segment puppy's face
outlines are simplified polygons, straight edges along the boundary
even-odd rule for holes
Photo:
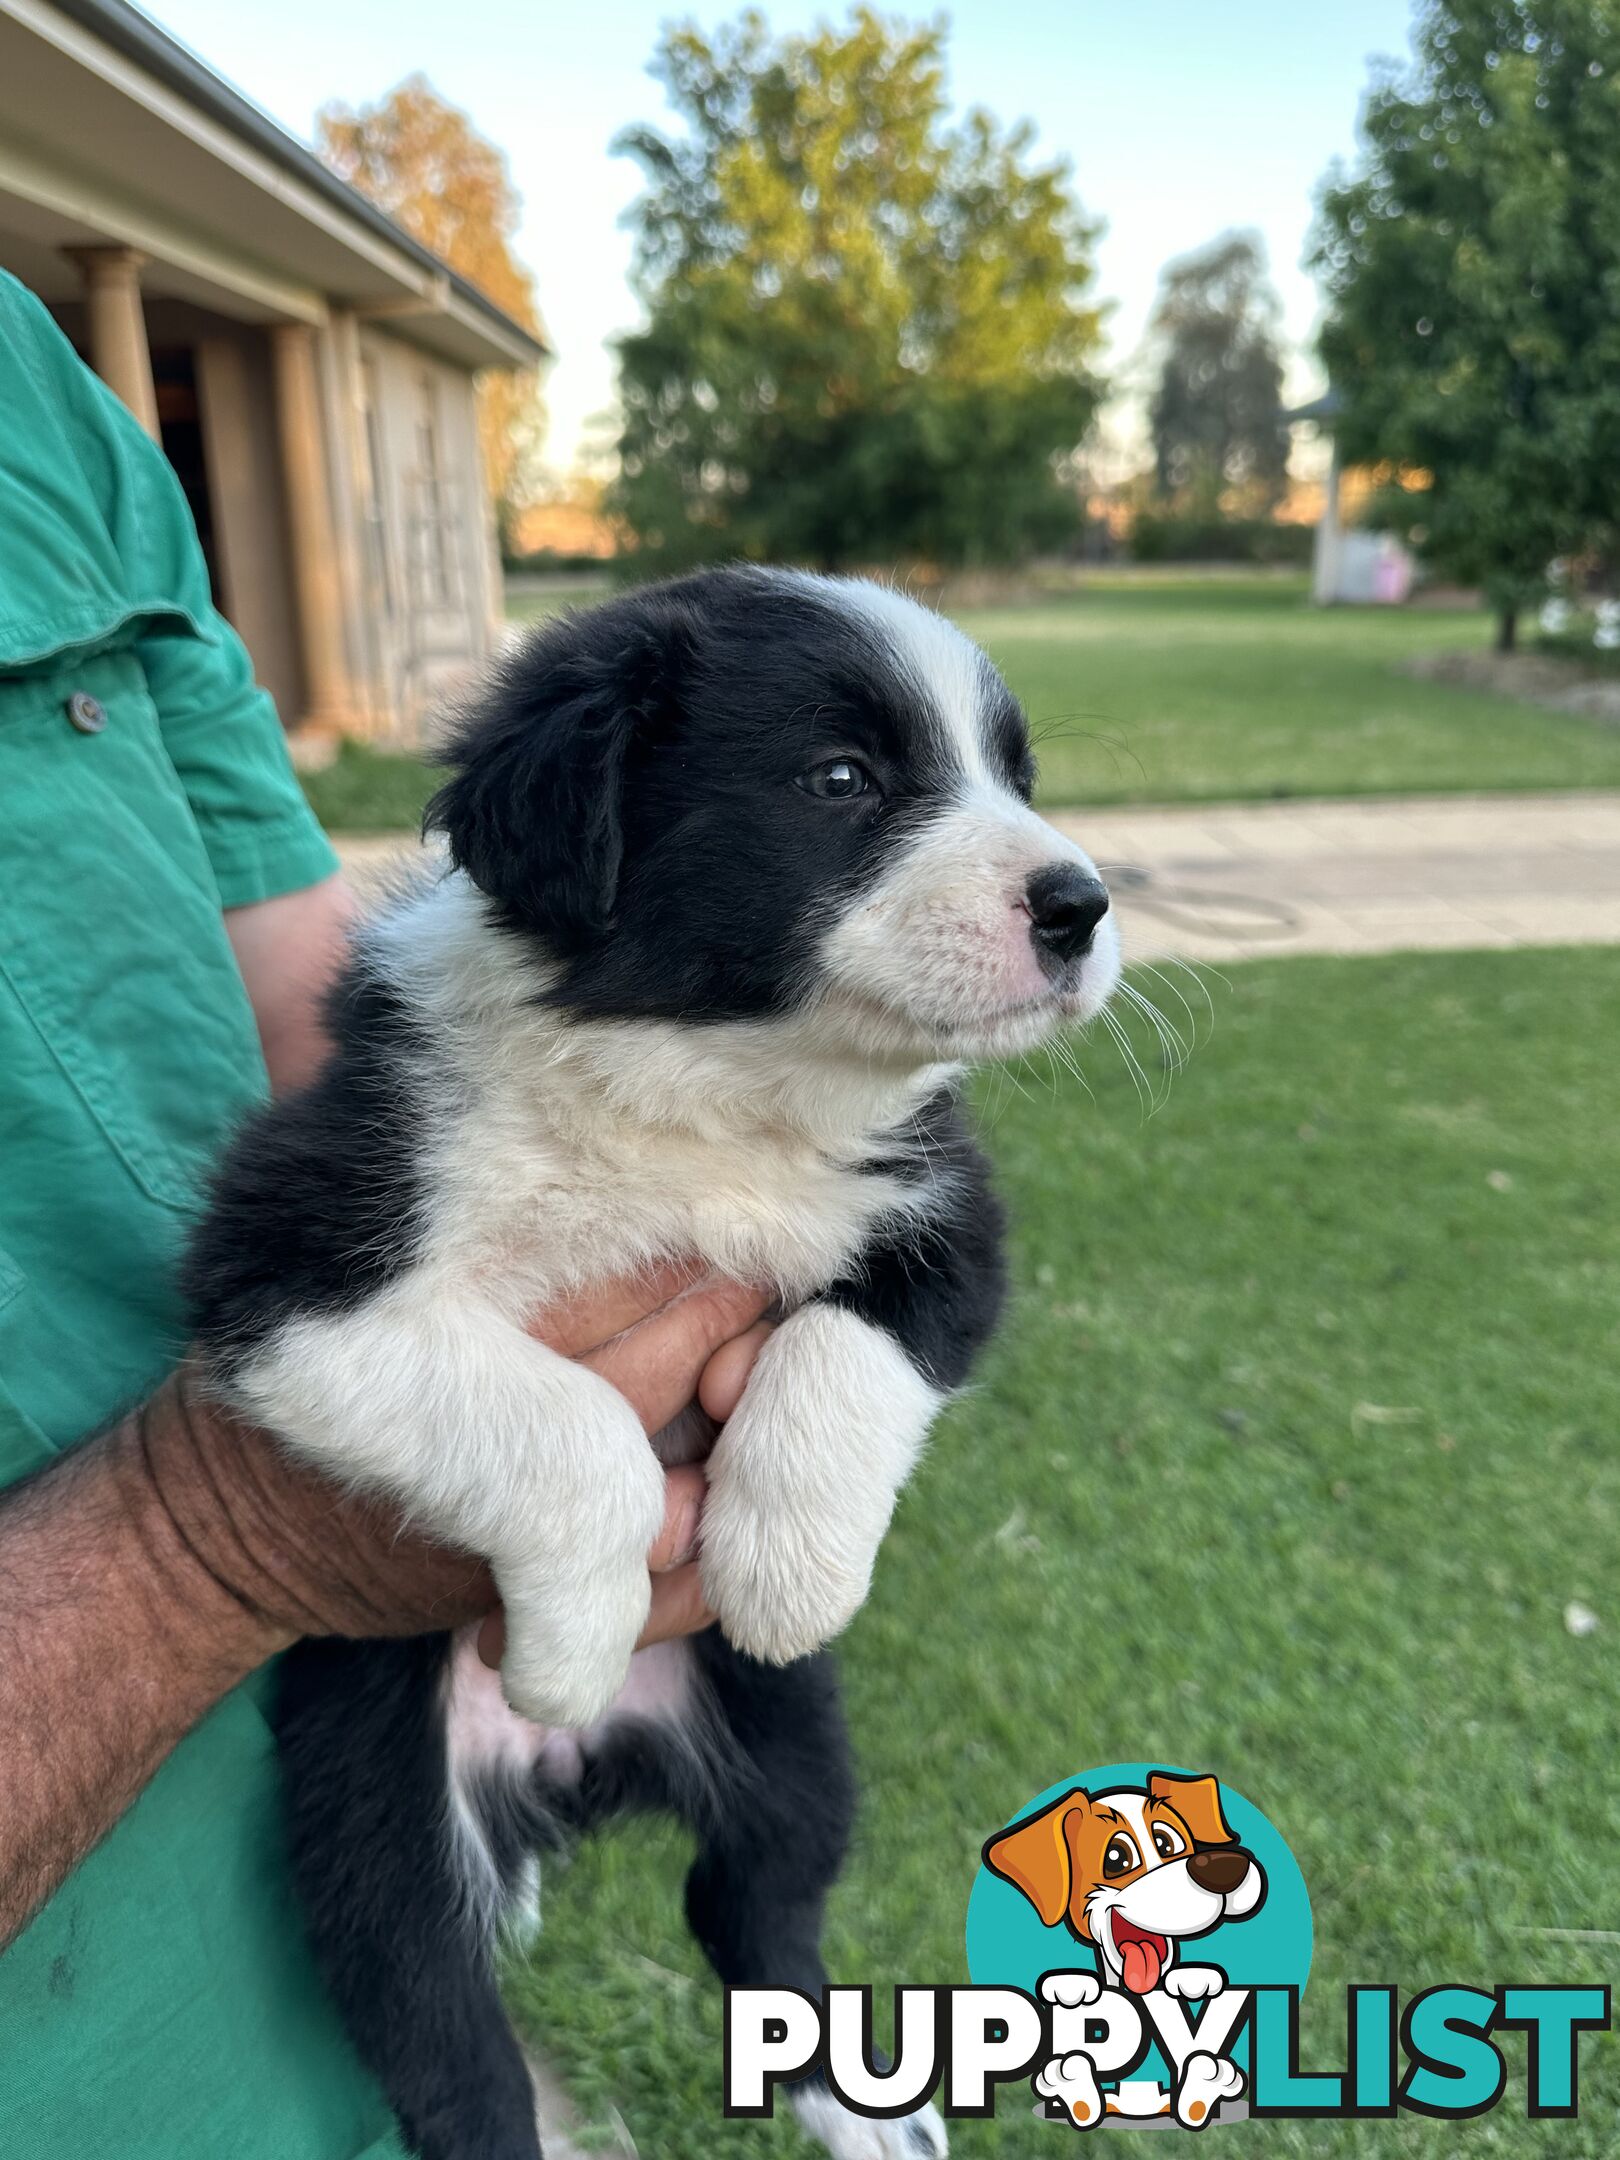
[[[1102,1008],[1119,975],[1119,939],[1092,862],[1029,809],[1033,767],[1023,713],[986,657],[944,619],[880,586],[779,572],[730,569],[643,590],[540,632],[512,658],[451,749],[459,772],[434,805],[456,860],[497,903],[508,925],[535,934],[562,965],[551,995],[582,1014],[711,1022],[813,1009],[858,1053],[913,1061],[1015,1052]]]

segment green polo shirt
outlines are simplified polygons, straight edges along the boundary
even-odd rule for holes
[[[254,1025],[220,911],[310,885],[336,866],[290,772],[278,721],[238,639],[212,608],[206,570],[180,488],[163,457],[22,288],[0,273],[0,1485],[36,1469],[149,1390],[183,1346],[175,1260],[210,1159],[265,1084]],[[263,1676],[231,1697],[183,1743],[125,1818],[0,1961],[0,2151],[14,2160],[340,2160],[400,2154],[387,2109],[344,2043],[306,1949],[283,1864]]]

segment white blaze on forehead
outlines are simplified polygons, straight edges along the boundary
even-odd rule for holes
[[[893,667],[939,725],[947,751],[968,782],[996,784],[986,757],[984,722],[991,665],[978,646],[944,616],[888,586],[864,579],[805,578],[803,582],[821,598],[846,607],[864,619],[881,641]]]
[[[763,572],[820,608],[840,612],[929,728],[952,774],[948,783],[886,842],[878,873],[843,905],[820,941],[819,960],[824,981],[882,1013],[943,1056],[1013,1054],[1042,1041],[1059,1020],[1086,1020],[1107,1002],[1119,972],[1118,932],[1107,918],[1098,929],[1092,951],[1054,1004],[1053,984],[1031,934],[1027,898],[1031,876],[1050,865],[1071,865],[1094,878],[1092,861],[1025,803],[993,761],[990,732],[1002,695],[993,667],[976,645],[946,619],[881,583],[792,572]]]

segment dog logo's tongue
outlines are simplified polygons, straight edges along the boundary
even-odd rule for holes
[[[1158,1985],[1168,1946],[1163,1936],[1134,1928],[1117,1911],[1113,1916],[1115,1941],[1122,1959],[1122,1976],[1125,1987],[1131,1992],[1140,1995],[1148,1994]]]

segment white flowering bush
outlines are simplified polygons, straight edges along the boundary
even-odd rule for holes
[[[1571,563],[1559,558],[1548,565],[1546,595],[1537,614],[1542,648],[1591,663],[1614,664],[1610,656],[1620,656],[1620,598],[1587,596],[1580,593]]]

